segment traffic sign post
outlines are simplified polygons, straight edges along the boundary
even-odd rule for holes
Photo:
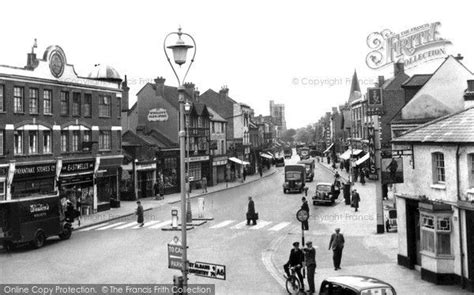
[[[301,209],[299,210],[298,210],[296,214],[297,220],[301,222],[302,234],[302,247],[304,247],[305,241],[304,237],[304,233],[303,222],[305,222],[309,219],[309,215],[308,211]]]
[[[183,253],[183,247],[179,241],[179,240],[180,239],[175,236],[172,242],[167,245],[168,247],[168,268],[177,269],[181,270],[182,268],[183,270],[183,263],[182,259]]]

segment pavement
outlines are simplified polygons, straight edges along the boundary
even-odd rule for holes
[[[375,182],[368,180],[365,184],[355,183],[353,187],[357,189],[361,197],[359,212],[354,212],[354,208],[344,204],[344,199],[340,196],[335,206],[326,208],[311,206],[309,230],[305,232],[305,241],[312,241],[317,253],[316,256],[317,266],[315,280],[316,292],[324,278],[341,275],[361,275],[375,277],[391,284],[396,290],[398,294],[471,294],[457,286],[446,286],[436,285],[422,280],[419,271],[408,269],[397,264],[398,244],[398,237],[396,232],[377,234],[377,228],[375,196]],[[271,270],[278,272],[278,277],[274,276],[280,284],[284,283],[282,265],[287,261],[292,242],[301,240],[300,230],[274,241],[267,251],[271,253]],[[328,249],[330,236],[338,226],[345,237],[345,246],[342,258],[341,269],[335,272],[332,261],[332,251]],[[337,171],[325,162],[317,162],[316,169],[327,169],[333,173]],[[337,170],[345,182],[349,178],[345,171]],[[386,209],[393,204],[393,200],[383,201]],[[304,286],[308,289],[306,278]]]
[[[120,208],[111,208],[110,210],[99,212],[81,217],[80,226],[77,220],[73,225],[73,229],[76,230],[87,228],[107,222],[135,215],[136,206],[136,201],[120,201]],[[246,177],[246,181],[243,183],[241,179],[233,182],[221,183],[207,188],[207,192],[203,193],[201,189],[198,189],[191,192],[190,197],[191,199],[204,196],[213,193],[252,183],[264,178],[272,175],[278,170],[273,166],[268,170],[264,170],[262,177],[257,173]],[[173,194],[165,195],[163,199],[159,200],[153,197],[142,198],[140,200],[145,212],[153,209],[162,207],[169,204],[174,204],[180,202],[181,198],[181,193],[175,193]]]

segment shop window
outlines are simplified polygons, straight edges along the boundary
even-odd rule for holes
[[[83,113],[84,117],[91,117],[91,111],[92,99],[92,95],[88,93],[86,93],[85,95],[84,93],[84,98]]]
[[[474,153],[468,155],[468,162],[469,168],[468,166],[469,172],[469,186],[472,188],[474,188]]]
[[[24,113],[24,88],[20,87],[14,87],[14,113]]]
[[[117,136],[117,143],[118,141],[117,149],[120,150],[121,150],[122,146],[122,141],[121,132],[120,130],[116,132]]]
[[[43,131],[43,153],[51,153],[51,131]]]
[[[28,154],[37,154],[38,152],[38,132],[36,131],[29,131],[28,142]]]
[[[109,96],[101,95],[99,98],[99,117],[110,117],[111,115],[111,109],[110,98]]]
[[[66,116],[69,114],[69,93],[67,92],[61,91],[60,98],[60,106],[61,104],[60,113],[61,115]]]
[[[439,152],[434,152],[436,153],[432,153],[432,157],[433,177],[433,183],[438,184],[444,184],[445,182],[445,169],[444,154]]]
[[[29,113],[32,114],[38,114],[38,89],[30,88],[29,91]]]
[[[100,131],[99,136],[99,150],[110,150],[111,148],[111,132],[106,130],[102,131]]]
[[[425,251],[429,252],[435,255],[451,255],[451,218],[452,217],[448,216],[425,214],[420,214],[421,222],[421,249]]]
[[[52,114],[52,91],[50,90],[43,90],[43,113],[46,114]]]
[[[86,151],[90,151],[91,146],[90,144],[86,145],[83,143],[88,143],[91,142],[91,131],[89,130],[85,130],[83,134],[83,142],[82,150]]]
[[[73,93],[73,97],[72,114],[74,116],[80,116],[81,100],[81,94],[79,93]]]
[[[174,188],[178,187],[178,178],[177,171],[178,163],[177,158],[166,158],[164,159],[162,175],[163,173],[163,181],[165,188]]]
[[[0,155],[4,155],[4,132],[5,132],[4,130],[0,130]]]
[[[23,153],[23,131],[19,130],[18,130],[14,132],[14,154],[17,155],[22,155]]]
[[[80,135],[79,131],[73,131],[72,140],[72,152],[76,152],[79,151],[79,145]]]
[[[65,153],[68,152],[68,131],[62,131],[61,134],[61,152]]]
[[[5,188],[5,181],[6,180],[2,179],[0,181],[0,201],[6,199]]]
[[[196,181],[201,179],[201,163],[197,162],[198,163],[189,163],[189,168],[188,175],[193,178],[193,181]]]
[[[5,107],[4,90],[4,85],[0,85],[0,112],[5,112]]]

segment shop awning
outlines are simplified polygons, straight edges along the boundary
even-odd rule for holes
[[[271,159],[274,158],[266,153],[260,153],[260,156],[268,159]]]
[[[326,153],[330,151],[330,150],[334,145],[334,143],[333,143],[322,153]]]
[[[362,157],[356,161],[356,165],[360,165],[361,164],[367,160],[369,159],[369,155],[368,153],[366,154]]]
[[[350,158],[351,154],[351,149],[346,150],[343,154],[342,154],[338,157],[344,160],[348,160]],[[352,151],[352,155],[355,156],[359,155],[359,154],[363,151],[358,149],[353,149]]]
[[[239,159],[234,157],[230,157],[232,158],[227,159],[238,164],[243,165],[250,165],[250,163]]]

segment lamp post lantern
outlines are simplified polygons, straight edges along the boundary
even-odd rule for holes
[[[179,122],[179,129],[178,133],[180,149],[180,180],[181,202],[181,232],[182,236],[181,240],[182,246],[182,264],[183,290],[187,290],[187,275],[188,271],[187,250],[187,233],[186,214],[187,212],[185,174],[185,119],[184,121],[185,109],[184,92],[185,90],[183,85],[187,75],[193,63],[196,52],[196,44],[194,38],[190,35],[181,31],[180,27],[177,32],[170,32],[165,38],[163,44],[163,49],[168,62],[170,65],[178,81]],[[174,63],[180,67],[186,63],[188,50],[194,48],[193,56],[181,80],[168,54],[167,49],[171,50],[173,55]],[[178,38],[175,44],[167,46],[167,41],[170,36],[177,36]],[[182,36],[185,36],[192,41],[193,45],[188,45],[182,40]]]

